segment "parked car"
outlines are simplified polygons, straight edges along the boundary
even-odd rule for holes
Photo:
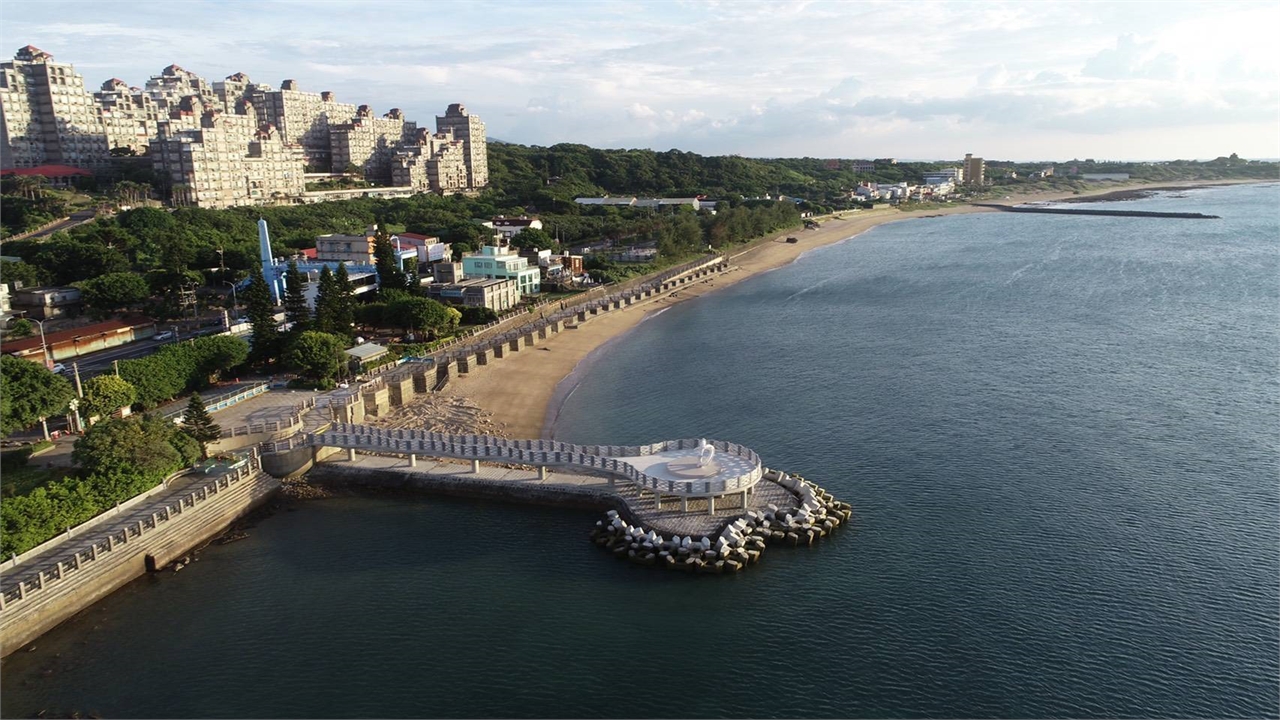
[[[52,368],[52,372],[59,374],[63,374],[67,371],[67,367],[61,363],[55,363]]]
[[[154,338],[157,341],[164,341],[172,339],[174,337],[174,333],[171,331],[165,331],[155,335]]]

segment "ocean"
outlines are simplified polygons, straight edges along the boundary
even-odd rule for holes
[[[1219,221],[987,213],[913,220],[881,226],[846,242],[810,251],[793,264],[664,311],[590,357],[554,428],[557,439],[620,444],[702,435],[751,445],[769,466],[803,474],[855,506],[854,524],[815,548],[769,548],[760,564],[737,576],[688,576],[618,563],[586,541],[594,513],[443,499],[344,498],[310,503],[262,521],[246,540],[210,549],[181,573],[145,577],[4,661],[0,707],[6,717],[73,712],[134,717],[1275,717],[1280,710],[1280,199],[1280,184],[1186,190],[1104,207],[1205,212]]]

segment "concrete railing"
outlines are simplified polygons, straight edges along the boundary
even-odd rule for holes
[[[269,388],[269,383],[263,382],[255,385],[215,396],[204,398],[206,410],[212,412],[228,408],[248,399],[266,392]],[[186,407],[181,407],[163,414],[164,418],[179,422],[184,418]]]
[[[732,477],[707,480],[680,480],[656,477],[646,474],[623,459],[699,447],[700,439],[683,439],[633,446],[599,445],[578,445],[549,440],[516,440],[484,435],[455,435],[408,429],[387,429],[335,422],[328,430],[307,435],[305,443],[317,447],[331,447],[410,455],[423,455],[495,462],[510,462],[540,466],[573,466],[623,477],[640,487],[657,493],[689,497],[712,497],[748,489],[762,479],[763,469],[758,454],[746,446],[724,441],[707,441],[719,453],[745,461],[749,471]]]
[[[85,549],[76,551],[70,558],[36,569],[25,579],[18,579],[0,590],[0,613],[19,604],[29,600],[78,572],[94,568],[94,563],[147,534],[164,527],[211,498],[246,479],[254,477],[260,473],[260,460],[255,452],[249,459],[248,465],[230,471],[172,500],[145,518],[117,528],[92,543]]]
[[[670,269],[648,279],[629,281],[621,285],[598,288],[583,294],[600,293],[588,298],[575,298],[575,303],[550,314],[543,314],[535,319],[527,312],[518,313],[512,317],[522,316],[530,318],[530,322],[502,334],[477,340],[470,338],[460,338],[437,349],[430,355],[437,362],[446,361],[493,349],[493,347],[542,329],[553,323],[563,323],[573,320],[583,313],[610,309],[613,303],[623,303],[647,293],[666,291],[685,276],[722,266],[727,262],[722,255],[709,255]],[[489,327],[501,323],[491,323]]]
[[[254,423],[223,429],[221,437],[224,439],[264,433],[275,433],[300,429],[303,423],[303,416],[311,410],[316,407],[316,398],[312,397],[296,406],[291,414],[282,420],[266,421],[259,423]]]

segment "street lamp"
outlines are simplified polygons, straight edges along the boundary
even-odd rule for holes
[[[233,300],[232,314],[234,315],[236,311],[238,304],[236,297],[236,284],[231,281],[225,281],[224,279],[223,284],[229,285],[231,289]]]
[[[53,366],[53,363],[48,350],[45,338],[45,334],[43,328],[43,321],[31,317],[32,321],[36,322],[40,330],[42,353],[42,359],[47,369],[52,370]]]

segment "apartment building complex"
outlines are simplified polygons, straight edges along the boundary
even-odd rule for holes
[[[485,187],[488,183],[487,148],[484,123],[460,104],[452,104],[437,120],[436,134],[419,128],[396,108],[379,118],[365,105],[338,103],[331,92],[302,92],[294,80],[285,80],[279,90],[253,82],[242,72],[213,83],[177,65],[169,65],[139,88],[113,77],[91,93],[70,64],[56,63],[51,55],[30,45],[19,50],[12,61],[0,63],[0,168],[28,169],[48,165],[63,165],[95,171],[110,170],[113,149],[129,149],[124,154],[148,154],[165,192],[174,204],[210,207],[305,200],[304,172],[343,172],[353,165],[370,181],[426,192],[450,193]]]
[[[353,167],[363,174],[366,180],[389,182],[392,177],[392,158],[397,150],[413,139],[417,131],[416,123],[406,122],[399,108],[394,108],[382,117],[375,117],[368,105],[361,105],[357,110],[355,118],[346,123],[330,126],[329,135],[333,172],[349,172]]]
[[[487,145],[485,126],[479,117],[469,114],[462,104],[456,103],[448,106],[445,116],[436,116],[437,133],[450,133],[454,139],[462,142],[467,178],[467,188],[480,188],[488,186]]]
[[[392,186],[406,187],[443,194],[451,194],[469,188],[465,156],[465,144],[461,141],[454,139],[451,132],[431,134],[423,127],[416,131],[414,139],[396,151],[390,164]]]
[[[214,109],[202,111],[197,128],[188,128],[184,122],[160,122],[157,138],[150,143],[150,152],[155,172],[170,183],[173,204],[183,206],[217,208],[278,202],[304,192],[303,152],[297,145],[286,145],[275,128],[269,123],[259,124],[254,114],[244,115],[230,114]]]
[[[345,165],[334,167],[331,158],[331,127],[351,120],[357,116],[357,107],[353,104],[337,102],[331,90],[318,93],[300,91],[295,80],[287,79],[282,82],[280,91],[261,85],[251,92],[253,106],[262,120],[273,123],[280,131],[284,142],[302,146],[308,167],[316,171],[341,170]]]
[[[107,136],[97,104],[85,89],[83,79],[70,64],[54,62],[53,56],[29,45],[18,50],[13,60],[0,64],[0,168],[29,168],[49,164],[67,165],[89,169],[99,168],[109,163]]]

